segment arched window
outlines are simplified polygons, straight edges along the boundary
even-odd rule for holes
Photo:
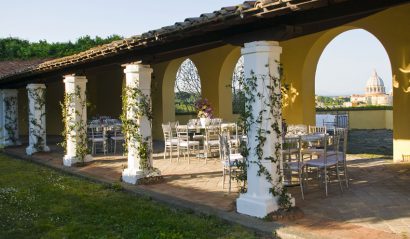
[[[377,38],[368,31],[361,29],[356,29],[343,32],[337,36],[327,45],[322,54],[317,65],[315,87],[316,95],[325,97],[327,101],[319,102],[325,107],[341,107],[345,101],[353,103],[351,95],[356,94],[364,95],[364,93],[374,94],[378,92],[383,91],[383,87],[380,87],[371,85],[367,86],[367,81],[371,76],[375,68],[384,80],[385,86],[388,89],[392,87],[392,81],[390,77],[392,76],[391,64],[385,48]],[[342,101],[337,101],[332,99],[333,96],[341,96]]]
[[[195,65],[190,59],[186,59],[181,65],[178,70],[176,75],[176,79],[174,88],[175,96],[175,114],[195,113],[195,105],[194,107],[196,101],[201,98],[201,83],[198,71]]]
[[[244,111],[245,107],[245,103],[243,87],[242,86],[244,79],[244,60],[243,56],[241,56],[238,61],[234,69],[231,86],[232,90],[232,113],[235,114],[239,114]]]

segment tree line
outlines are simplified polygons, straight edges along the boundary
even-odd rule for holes
[[[39,58],[57,58],[66,56],[78,53],[89,49],[93,47],[112,42],[113,41],[122,39],[122,37],[117,35],[111,35],[106,38],[102,38],[97,36],[93,38],[87,35],[79,38],[74,42],[62,42],[50,43],[45,40],[41,40],[37,42],[32,42],[25,40],[13,37],[5,38],[0,38],[0,61],[11,60],[23,60]]]

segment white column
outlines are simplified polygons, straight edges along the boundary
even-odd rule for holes
[[[15,89],[4,89],[0,91],[0,147],[15,145],[20,145],[19,137],[18,124],[18,91]]]
[[[68,76],[64,76],[65,90],[65,95],[67,107],[66,112],[67,116],[66,118],[67,122],[66,135],[66,154],[64,157],[63,162],[65,166],[71,166],[74,164],[82,161],[86,162],[92,160],[92,155],[84,154],[85,148],[87,144],[86,132],[87,128],[86,90],[86,86],[87,80],[85,76],[66,75]]]
[[[125,65],[126,85],[127,89],[139,89],[144,96],[150,97],[151,93],[151,75],[153,71],[150,66],[137,63]],[[128,135],[128,168],[124,169],[122,176],[122,180],[127,183],[136,184],[137,180],[144,177],[144,169],[140,165],[140,157],[138,153],[138,149],[140,146],[140,142],[132,135]],[[142,117],[138,116],[139,109],[135,102],[133,102],[133,98],[128,94],[127,111],[127,120],[134,125],[138,125],[138,133],[144,141],[148,142],[148,145],[152,146],[152,141],[151,134],[152,136],[151,122],[147,117],[143,116]],[[149,159],[152,166],[152,159]],[[129,94],[128,90],[125,91]]]
[[[46,86],[43,84],[30,84],[25,88],[27,88],[29,109],[29,145],[26,149],[27,155],[31,155],[37,152],[46,152],[50,151],[50,150],[46,143],[46,118],[45,101]]]
[[[280,171],[282,159],[281,148],[276,151],[276,146],[281,146],[282,137],[272,128],[272,124],[282,128],[281,103],[266,105],[266,102],[270,102],[272,94],[268,87],[272,88],[274,93],[280,95],[281,91],[280,87],[280,83],[273,79],[279,79],[279,63],[282,50],[277,42],[258,41],[245,44],[241,51],[244,58],[244,63],[245,79],[252,79],[257,85],[255,90],[250,91],[255,101],[251,103],[252,109],[251,113],[255,122],[262,111],[262,123],[251,123],[248,133],[248,147],[249,149],[247,179],[247,193],[241,194],[237,201],[237,211],[240,213],[262,218],[268,214],[279,209],[278,198],[274,198],[270,190],[273,186],[282,188],[280,181]],[[271,132],[264,134],[266,141],[262,147],[263,151],[262,160],[258,159],[257,152],[259,141],[257,139],[260,129]],[[260,169],[259,162],[268,171],[272,178],[272,182],[268,182],[264,174],[257,176]],[[276,158],[276,163],[265,158]]]

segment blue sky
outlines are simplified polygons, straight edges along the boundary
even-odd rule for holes
[[[371,75],[374,69],[383,80],[385,84],[387,93],[392,89],[392,73],[389,59],[386,51],[381,43],[373,35],[366,31],[362,30],[352,30],[342,33],[330,42],[320,57],[316,73],[316,94],[325,95],[346,95],[354,93],[364,93],[366,82]]]
[[[242,2],[237,0],[204,0],[200,1],[188,0],[159,0],[153,1],[131,0],[40,0],[33,1],[21,0],[6,1],[0,0],[0,37],[7,37],[12,36],[32,41],[45,40],[52,42],[74,40],[81,36],[87,35],[94,36],[98,35],[103,37],[114,34],[125,36],[137,35],[149,30],[172,24],[177,21],[182,21],[186,18],[197,16],[205,12],[211,12],[224,6],[234,5]],[[318,66],[316,80],[316,93],[323,95],[341,95],[355,93],[363,93],[365,84],[373,69],[376,69],[385,82],[387,89],[391,90],[391,72],[387,56],[381,44],[371,35],[364,31],[357,30],[345,33],[333,40],[326,49],[321,58]]]

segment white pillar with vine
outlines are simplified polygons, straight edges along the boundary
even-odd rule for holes
[[[237,201],[237,211],[240,213],[262,218],[272,212],[284,207],[289,207],[294,205],[294,200],[283,189],[281,172],[282,156],[282,110],[281,106],[280,57],[282,50],[278,42],[260,41],[247,43],[242,50],[242,54],[244,58],[244,64],[245,80],[244,89],[246,97],[245,109],[247,116],[246,122],[247,140],[247,191],[241,194]]]
[[[46,98],[46,88],[45,84],[29,84],[26,88],[28,93],[29,115],[29,145],[26,149],[27,155],[31,155],[37,152],[46,152],[50,151],[50,150],[46,143],[46,111],[45,106]]]
[[[15,89],[4,89],[0,91],[0,146],[3,147],[5,146],[20,145],[18,126],[18,91]]]
[[[88,145],[87,132],[87,114],[86,91],[86,86],[87,80],[85,76],[68,75],[64,77],[65,89],[65,96],[62,105],[64,129],[63,131],[65,154],[63,161],[65,166],[71,166],[76,163],[84,163],[92,160],[92,156],[88,154],[88,150],[87,143]]]
[[[123,170],[122,179],[125,183],[136,184],[139,179],[147,176],[153,171],[152,162],[152,135],[151,122],[152,118],[150,97],[151,95],[151,75],[153,70],[149,66],[138,63],[134,63],[125,65],[126,83],[123,94],[123,114],[121,118],[122,120],[128,156],[128,167]]]

